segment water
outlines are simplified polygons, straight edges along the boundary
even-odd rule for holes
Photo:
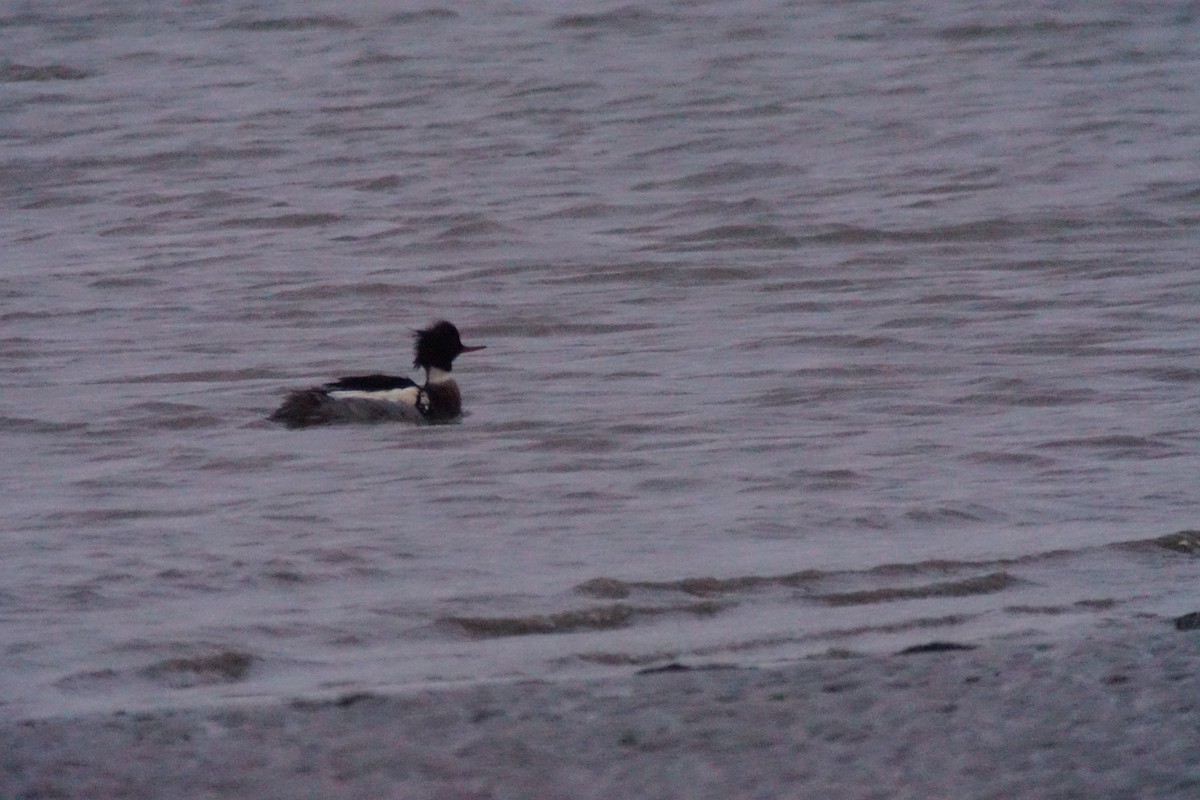
[[[1196,610],[1196,538],[1153,539],[1193,526],[1200,468],[1199,226],[1197,4],[882,2],[411,5],[386,2],[140,4],[121,1],[0,6],[3,266],[0,281],[0,433],[5,511],[0,547],[0,703],[7,715],[208,703],[460,681],[592,675],[673,661],[765,664],[834,649],[885,650],[923,640],[1054,633],[1081,622]],[[263,422],[286,389],[359,372],[406,369],[409,330],[443,316],[487,349],[456,364],[469,414],[460,425],[349,427],[293,432]]]

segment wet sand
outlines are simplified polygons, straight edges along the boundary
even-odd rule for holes
[[[568,683],[491,684],[415,691],[391,696],[361,694],[264,706],[177,710],[0,723],[0,796],[8,798],[438,798],[889,798],[1200,798],[1200,631],[1177,631],[1168,620],[1147,618],[1072,631],[1059,639],[988,641],[970,649],[886,655],[837,654],[773,668],[682,665],[651,673]]]

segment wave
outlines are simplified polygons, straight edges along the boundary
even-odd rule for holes
[[[474,637],[508,637],[622,629],[657,618],[711,617],[757,601],[834,608],[999,595],[1038,585],[1038,581],[1022,573],[1041,565],[1068,563],[1102,552],[1146,552],[1200,557],[1200,531],[1184,530],[1166,536],[1126,541],[1071,550],[1059,549],[1008,558],[977,560],[928,560],[906,563],[889,563],[862,570],[803,570],[772,575],[700,576],[658,581],[640,581],[601,576],[577,584],[571,594],[610,602],[558,611],[503,615],[448,616],[438,619],[440,625]],[[893,633],[929,625],[954,624],[975,618],[976,614],[959,612],[914,617],[845,628],[798,633],[787,640],[791,642],[814,637],[824,639],[875,633]],[[1011,615],[1057,615],[1108,610],[1117,603],[1116,599],[1100,597],[1050,604],[1010,602],[998,608]]]

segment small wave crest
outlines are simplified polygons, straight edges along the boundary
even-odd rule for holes
[[[722,605],[709,601],[667,607],[637,606],[621,603],[553,613],[489,617],[450,616],[442,618],[441,623],[476,637],[500,637],[566,633],[623,628],[632,625],[638,617],[659,616],[666,614],[709,616],[721,610]]]

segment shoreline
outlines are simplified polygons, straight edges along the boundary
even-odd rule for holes
[[[263,705],[0,721],[0,795],[17,798],[438,798],[901,798],[1200,797],[1200,630],[1175,630],[1167,619],[1140,619],[1089,627],[1056,641],[999,640],[964,649],[904,654],[814,658],[784,666],[670,668],[615,678],[549,683],[480,684],[388,694],[352,694],[330,700],[295,700]]]

